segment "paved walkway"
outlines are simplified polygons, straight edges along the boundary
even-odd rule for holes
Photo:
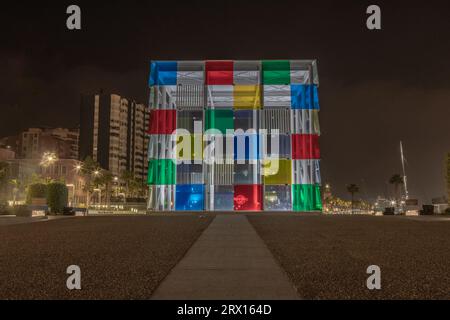
[[[35,222],[48,221],[47,217],[25,217],[7,216],[0,216],[0,226],[3,225],[10,225],[19,224],[30,223]]]
[[[185,256],[172,270],[162,282],[153,295],[151,299],[288,299],[295,299],[299,298],[293,286],[264,243],[250,224],[245,215],[218,215],[189,250]]]
[[[26,217],[18,217],[10,215],[8,216],[0,216],[0,226],[5,225],[25,224],[28,223],[45,222],[53,220],[61,219],[65,219],[72,218],[71,216],[48,216]]]

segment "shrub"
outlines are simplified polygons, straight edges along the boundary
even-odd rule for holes
[[[66,185],[62,183],[58,182],[54,182],[47,185],[47,204],[52,214],[62,213],[65,206],[67,206],[68,200],[68,189]]]
[[[8,205],[6,201],[0,200],[0,215],[5,215],[9,213],[8,210]]]
[[[28,206],[24,205],[18,205],[20,206],[15,206],[13,209],[13,213],[18,217],[31,217],[32,215],[32,211]]]
[[[445,214],[450,215],[450,207],[445,210]]]
[[[46,198],[47,192],[47,185],[42,183],[35,183],[28,186],[27,191],[26,202],[27,204],[31,204],[33,198]]]

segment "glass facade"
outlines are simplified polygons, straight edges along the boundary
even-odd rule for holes
[[[292,210],[291,191],[291,185],[265,185],[264,202],[264,210],[283,211],[288,211]]]
[[[223,60],[205,61],[151,61],[149,82],[150,92],[149,150],[148,155],[149,162],[148,177],[149,192],[148,209],[158,211],[322,211],[319,140],[320,132],[317,64],[315,60],[259,60],[243,61]]]
[[[204,208],[204,184],[188,184],[186,185],[177,185],[176,189],[175,210],[182,211],[202,211]]]

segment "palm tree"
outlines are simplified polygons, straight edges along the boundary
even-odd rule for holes
[[[12,179],[8,182],[13,186],[12,190],[13,200],[13,207],[15,207],[17,196],[18,193],[20,189],[20,181],[17,179]]]
[[[132,188],[134,192],[134,182],[135,178],[133,173],[130,171],[126,170],[122,172],[121,175],[120,179],[125,183],[126,193],[126,198],[129,197],[130,197],[130,191]]]
[[[99,177],[100,184],[101,184],[105,187],[106,201],[107,208],[109,208],[110,204],[111,195],[112,185],[114,178],[113,174],[110,171],[106,170],[102,170],[100,174],[100,179]]]
[[[4,181],[2,180],[5,179],[7,175],[7,170],[8,166],[9,166],[7,162],[0,161],[0,181]]]
[[[1,160],[0,165],[0,203],[4,195],[6,199],[6,189],[8,173],[8,169],[9,165],[7,162],[2,162]]]
[[[79,171],[81,175],[83,175],[85,179],[85,183],[84,190],[86,193],[86,213],[88,213],[88,209],[90,204],[90,195],[93,190],[94,185],[95,181],[100,173],[100,167],[98,163],[94,161],[91,157],[88,156],[82,163],[79,167]]]
[[[403,177],[399,174],[393,174],[389,180],[390,185],[391,184],[394,185],[395,195],[396,203],[398,202],[399,196],[399,186],[403,185],[404,183]]]
[[[447,186],[448,198],[448,202],[450,205],[450,151],[447,155],[446,164],[446,170]]]
[[[348,185],[347,186],[347,190],[351,195],[351,203],[352,215],[354,212],[354,194],[359,192],[359,187],[355,184],[350,184]]]

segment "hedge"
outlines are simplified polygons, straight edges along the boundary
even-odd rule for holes
[[[35,183],[28,186],[27,191],[26,202],[27,204],[31,204],[32,199],[35,198],[46,198],[47,192],[47,185],[42,183]]]
[[[68,200],[68,189],[66,185],[62,183],[58,182],[54,182],[47,185],[47,204],[52,214],[63,213],[63,207],[67,206]]]

